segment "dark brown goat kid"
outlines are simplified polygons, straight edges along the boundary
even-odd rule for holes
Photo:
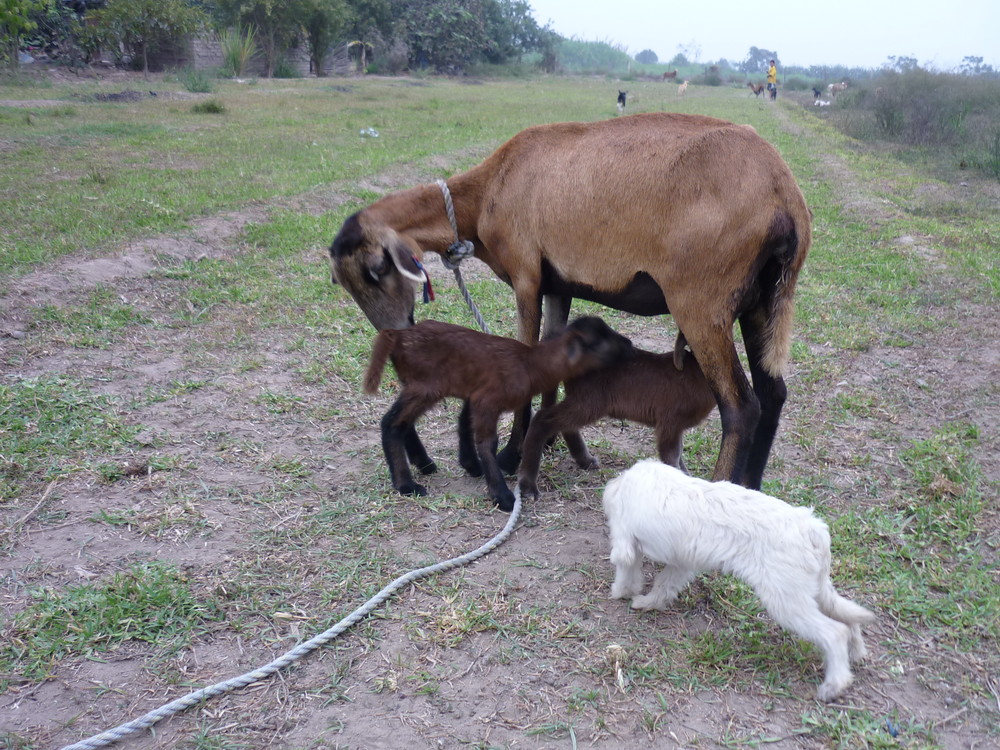
[[[663,463],[682,468],[681,452],[683,432],[702,422],[716,406],[715,398],[696,360],[690,352],[679,351],[674,354],[657,354],[637,349],[631,358],[564,382],[565,398],[559,403],[542,408],[532,419],[525,439],[518,477],[522,499],[537,498],[537,478],[541,455],[548,440],[558,432],[563,432],[572,456],[580,468],[589,469],[598,465],[577,431],[603,417],[622,419],[655,427],[658,452]],[[674,366],[675,359],[679,361],[683,369]]]
[[[556,123],[531,127],[512,137],[479,165],[448,180],[458,235],[474,245],[475,255],[514,290],[519,322],[518,340],[527,343],[538,341],[544,300],[546,334],[566,323],[573,297],[643,316],[671,314],[685,335],[715,395],[720,411],[723,437],[713,477],[759,489],[787,393],[783,376],[790,348],[794,289],[811,243],[811,215],[793,175],[776,150],[750,127],[699,115],[646,113],[589,123]],[[446,255],[456,240],[440,185],[431,183],[386,196],[347,218],[329,249],[333,280],[343,285],[377,329],[405,327],[413,323],[415,290],[424,279],[420,261],[426,251]],[[514,430],[501,464],[509,470],[517,466],[525,422],[515,413]],[[734,322],[740,324],[753,386],[740,362],[734,343]]]
[[[425,495],[427,489],[413,480],[408,459],[424,474],[437,470],[417,436],[414,424],[419,417],[447,396],[466,399],[459,421],[460,444],[468,442],[470,432],[492,498],[502,511],[511,511],[515,502],[496,459],[498,417],[504,412],[521,410],[535,395],[556,389],[562,381],[615,363],[632,355],[632,343],[595,317],[582,317],[574,321],[560,333],[533,346],[430,319],[405,329],[385,329],[376,337],[370,362],[364,378],[364,390],[371,395],[377,391],[386,361],[391,359],[402,386],[400,395],[381,421],[382,443],[393,486],[402,494]]]

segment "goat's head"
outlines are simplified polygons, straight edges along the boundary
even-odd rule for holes
[[[630,340],[612,329],[600,318],[593,316],[585,316],[576,319],[569,324],[563,333],[567,341],[567,360],[577,374],[613,364],[633,355],[635,351]]]
[[[344,286],[376,329],[405,328],[413,324],[415,286],[425,281],[424,275],[416,260],[419,251],[404,237],[386,225],[364,226],[356,213],[345,221],[329,249],[332,282]]]

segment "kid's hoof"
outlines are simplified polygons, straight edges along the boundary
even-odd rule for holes
[[[536,483],[525,480],[521,480],[519,483],[519,488],[522,499],[522,501],[526,499],[534,500],[538,500],[539,492]]]
[[[461,466],[469,476],[477,478],[483,476],[483,470],[478,458],[466,458],[460,457],[460,464]]]
[[[436,472],[438,467],[435,462],[432,460],[425,464],[416,466],[416,467],[421,474],[426,475],[432,474]]]
[[[514,451],[505,449],[497,454],[497,462],[502,471],[509,476],[516,474],[521,460],[521,455],[519,451]]]
[[[408,482],[398,487],[397,490],[401,495],[412,496],[425,496],[428,494],[425,487],[415,482]]]
[[[495,503],[500,510],[507,513],[512,512],[515,502],[514,494],[508,490],[504,493],[502,493],[493,498]]]

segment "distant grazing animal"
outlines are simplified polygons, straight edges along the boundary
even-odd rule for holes
[[[689,85],[689,81],[685,79],[678,87],[678,95],[684,95]]]
[[[394,488],[404,495],[426,495],[426,489],[413,481],[409,461],[425,474],[435,472],[437,467],[424,448],[415,430],[415,420],[447,396],[466,399],[459,421],[460,443],[472,439],[493,500],[502,510],[510,512],[515,502],[496,459],[498,417],[503,413],[522,409],[534,395],[556,389],[561,382],[632,355],[631,341],[610,329],[599,317],[581,317],[569,324],[561,333],[532,346],[509,339],[430,319],[405,329],[384,329],[376,337],[369,366],[364,377],[364,391],[371,395],[377,391],[387,359],[391,359],[402,387],[399,397],[381,421],[382,444]]]
[[[848,82],[842,82],[840,83],[833,83],[829,84],[828,89],[831,96],[835,97],[837,93],[845,91],[848,87]]]
[[[827,100],[816,99],[814,102],[814,106],[825,107],[831,104],[831,100]]]
[[[602,500],[610,532],[610,560],[616,569],[611,598],[630,598],[633,609],[665,609],[700,572],[719,571],[737,576],[752,587],[774,620],[795,634],[816,644],[825,654],[825,678],[815,694],[822,701],[832,701],[852,683],[851,663],[862,660],[867,654],[860,627],[875,620],[873,613],[838,594],[831,583],[830,535],[826,524],[805,507],[796,507],[768,495],[725,482],[708,482],[656,461],[646,459],[607,484]],[[643,596],[643,556],[664,565],[655,577],[649,592]]]
[[[627,92],[619,90],[617,100],[617,106],[619,113],[624,112],[626,106],[626,102]]]
[[[723,436],[713,477],[759,488],[787,393],[783,376],[789,353],[796,282],[811,243],[811,216],[800,188],[779,153],[750,127],[704,116],[662,112],[620,116],[596,122],[568,122],[533,126],[511,138],[480,164],[447,180],[459,236],[474,245],[476,257],[514,290],[520,342],[538,341],[544,303],[546,333],[556,332],[567,322],[573,297],[643,316],[673,314],[719,403]],[[376,329],[405,328],[414,324],[415,293],[426,277],[418,261],[429,251],[446,257],[456,240],[439,184],[429,183],[387,195],[347,218],[329,248],[332,281],[344,286]],[[516,471],[527,422],[522,412],[515,414],[511,441],[498,458],[505,471]],[[753,382],[751,386],[734,344],[734,324],[738,321]]]
[[[751,90],[752,94],[757,97],[765,90],[765,84],[755,84],[751,82],[748,82],[747,85]]]
[[[662,80],[666,81],[667,80],[674,80],[677,78],[678,72],[676,69],[672,71],[667,71],[662,74]]]
[[[821,89],[814,87],[813,86],[812,90],[814,97],[814,99],[818,99],[821,95]]]
[[[604,417],[628,420],[655,427],[658,453],[663,462],[683,468],[681,453],[683,433],[702,422],[716,406],[715,398],[694,356],[683,351],[682,337],[678,343],[680,350],[670,354],[658,354],[636,349],[633,355],[612,365],[564,382],[565,398],[557,404],[544,407],[532,418],[525,440],[518,476],[522,498],[538,497],[537,478],[541,455],[548,439],[558,432],[564,433],[570,451],[578,466],[587,470],[599,466],[576,431]],[[678,368],[671,360],[681,363]]]

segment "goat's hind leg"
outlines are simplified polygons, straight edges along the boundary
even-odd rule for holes
[[[840,695],[853,681],[849,657],[850,627],[823,614],[817,602],[804,586],[793,590],[767,592],[757,589],[766,608],[778,624],[799,636],[814,643],[823,651],[825,659],[825,677],[815,696],[821,701],[831,701]]]
[[[413,480],[408,459],[408,443],[416,433],[414,424],[417,417],[429,408],[430,404],[422,404],[409,399],[404,392],[397,400],[381,420],[381,435],[384,454],[388,466],[393,487],[402,495],[422,496],[427,494],[426,488]]]

